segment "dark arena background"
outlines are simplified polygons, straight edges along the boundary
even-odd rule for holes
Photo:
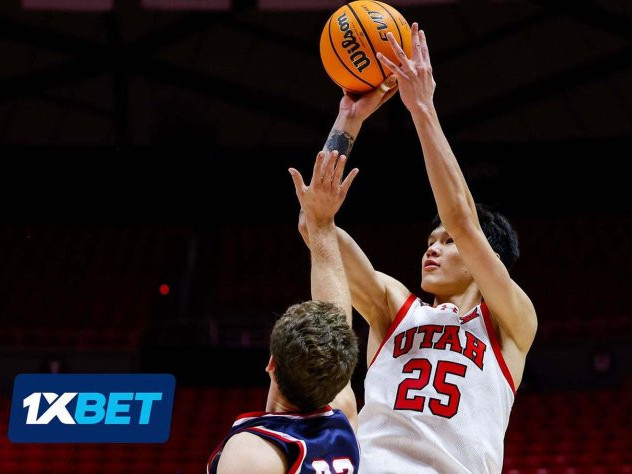
[[[267,387],[268,336],[273,323],[289,304],[309,299],[309,257],[296,228],[298,205],[287,168],[292,165],[307,174],[335,119],[341,92],[323,71],[317,43],[327,18],[343,2],[314,0],[2,0],[0,12],[0,473],[203,473],[207,458],[239,412],[264,409]],[[419,21],[427,35],[436,81],[435,105],[476,199],[506,213],[520,234],[522,255],[513,276],[534,300],[540,327],[516,399],[506,438],[504,474],[632,473],[632,355],[630,163],[632,138],[632,3],[628,1],[392,0],[409,22]],[[164,445],[12,444],[7,437],[11,391],[16,373],[173,373],[177,380],[171,437]],[[435,210],[416,135],[407,111],[397,96],[366,122],[349,161],[361,171],[336,221],[356,238],[377,268],[398,278],[417,293],[427,225]],[[366,363],[361,361],[352,381],[361,407]],[[357,314],[354,324],[364,348],[367,327]]]

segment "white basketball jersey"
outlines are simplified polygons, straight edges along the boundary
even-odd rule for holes
[[[358,437],[361,449],[361,469],[363,474],[472,473],[500,473],[502,469],[504,438],[515,393],[513,381],[503,358],[492,324],[488,308],[484,302],[466,314],[459,314],[457,307],[448,303],[432,308],[411,295],[398,313],[368,369],[365,381],[365,404],[359,414]]]

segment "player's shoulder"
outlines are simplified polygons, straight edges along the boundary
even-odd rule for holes
[[[217,474],[234,474],[246,472],[255,472],[265,474],[278,474],[287,472],[287,462],[284,454],[277,446],[263,438],[252,433],[245,431],[236,434],[230,437],[223,449],[217,467]]]
[[[336,442],[344,439],[348,441],[355,439],[355,432],[346,414],[338,408],[328,405],[317,410],[306,413],[289,413],[268,415],[258,419],[258,423],[250,429],[278,444],[311,446]]]

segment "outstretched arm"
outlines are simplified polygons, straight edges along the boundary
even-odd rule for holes
[[[347,157],[334,152],[330,155],[320,151],[317,156],[310,185],[306,186],[300,173],[291,167],[290,172],[294,182],[296,193],[306,218],[306,223],[310,237],[311,265],[311,285],[312,299],[335,303],[343,309],[347,317],[347,321],[351,326],[351,299],[341,255],[338,245],[334,216],[340,207],[353,180],[358,172],[357,168],[352,170],[343,182],[342,176]]]
[[[385,334],[392,319],[410,293],[402,284],[391,278],[376,271],[363,251],[348,233],[338,228],[338,242],[350,288],[353,305],[368,323],[379,339]],[[368,118],[397,92],[397,83],[394,75],[390,75],[377,89],[362,95],[356,95],[345,91],[339,105],[339,112],[323,148],[327,155],[335,151],[342,155],[348,156],[364,122]],[[309,231],[306,225],[305,216],[302,211],[299,220],[299,230],[308,247],[310,247]]]
[[[352,310],[350,293],[339,247],[334,217],[341,205],[353,180],[358,172],[357,168],[352,170],[343,182],[342,177],[347,157],[335,151],[331,155],[321,151],[317,157],[310,185],[306,186],[300,173],[294,169],[290,169],[298,199],[304,212],[306,225],[310,236],[311,266],[311,287],[312,299],[335,303],[343,309],[348,324],[352,327]],[[345,414],[353,427],[357,429],[357,409],[355,396],[349,382],[332,402],[332,406],[341,409]]]
[[[349,156],[354,143],[365,120],[391,98],[397,92],[397,86],[395,77],[391,75],[376,89],[363,95],[358,95],[345,91],[339,105],[339,112],[325,143],[324,147],[324,151],[331,153],[335,150],[344,155]]]
[[[411,115],[421,142],[426,169],[442,224],[453,239],[468,269],[471,273],[497,324],[503,341],[503,350],[517,351],[523,355],[528,351],[534,338],[537,322],[534,308],[530,300],[524,292],[510,277],[507,269],[493,251],[480,227],[474,201],[457,161],[441,128],[433,102],[433,96],[436,84],[433,78],[429,53],[424,32],[414,23],[412,29],[413,54],[411,59],[407,58],[392,35],[388,34],[389,42],[401,63],[399,67],[378,53],[378,59],[396,75],[401,98]]]

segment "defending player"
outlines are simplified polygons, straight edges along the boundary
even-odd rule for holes
[[[271,337],[271,358],[266,368],[271,380],[265,412],[246,413],[238,417],[226,438],[209,460],[207,472],[220,474],[253,473],[269,474],[298,473],[326,474],[340,472],[351,474],[358,471],[359,452],[354,430],[357,423],[356,401],[349,381],[357,362],[358,350],[356,337],[351,327],[351,301],[336,236],[336,229],[333,218],[358,170],[354,170],[341,182],[346,157],[334,155],[326,158],[322,151],[317,157],[310,186],[305,186],[299,172],[291,169],[297,195],[306,216],[305,222],[312,238],[311,257],[312,261],[311,276],[312,301],[290,307],[274,326]]]

